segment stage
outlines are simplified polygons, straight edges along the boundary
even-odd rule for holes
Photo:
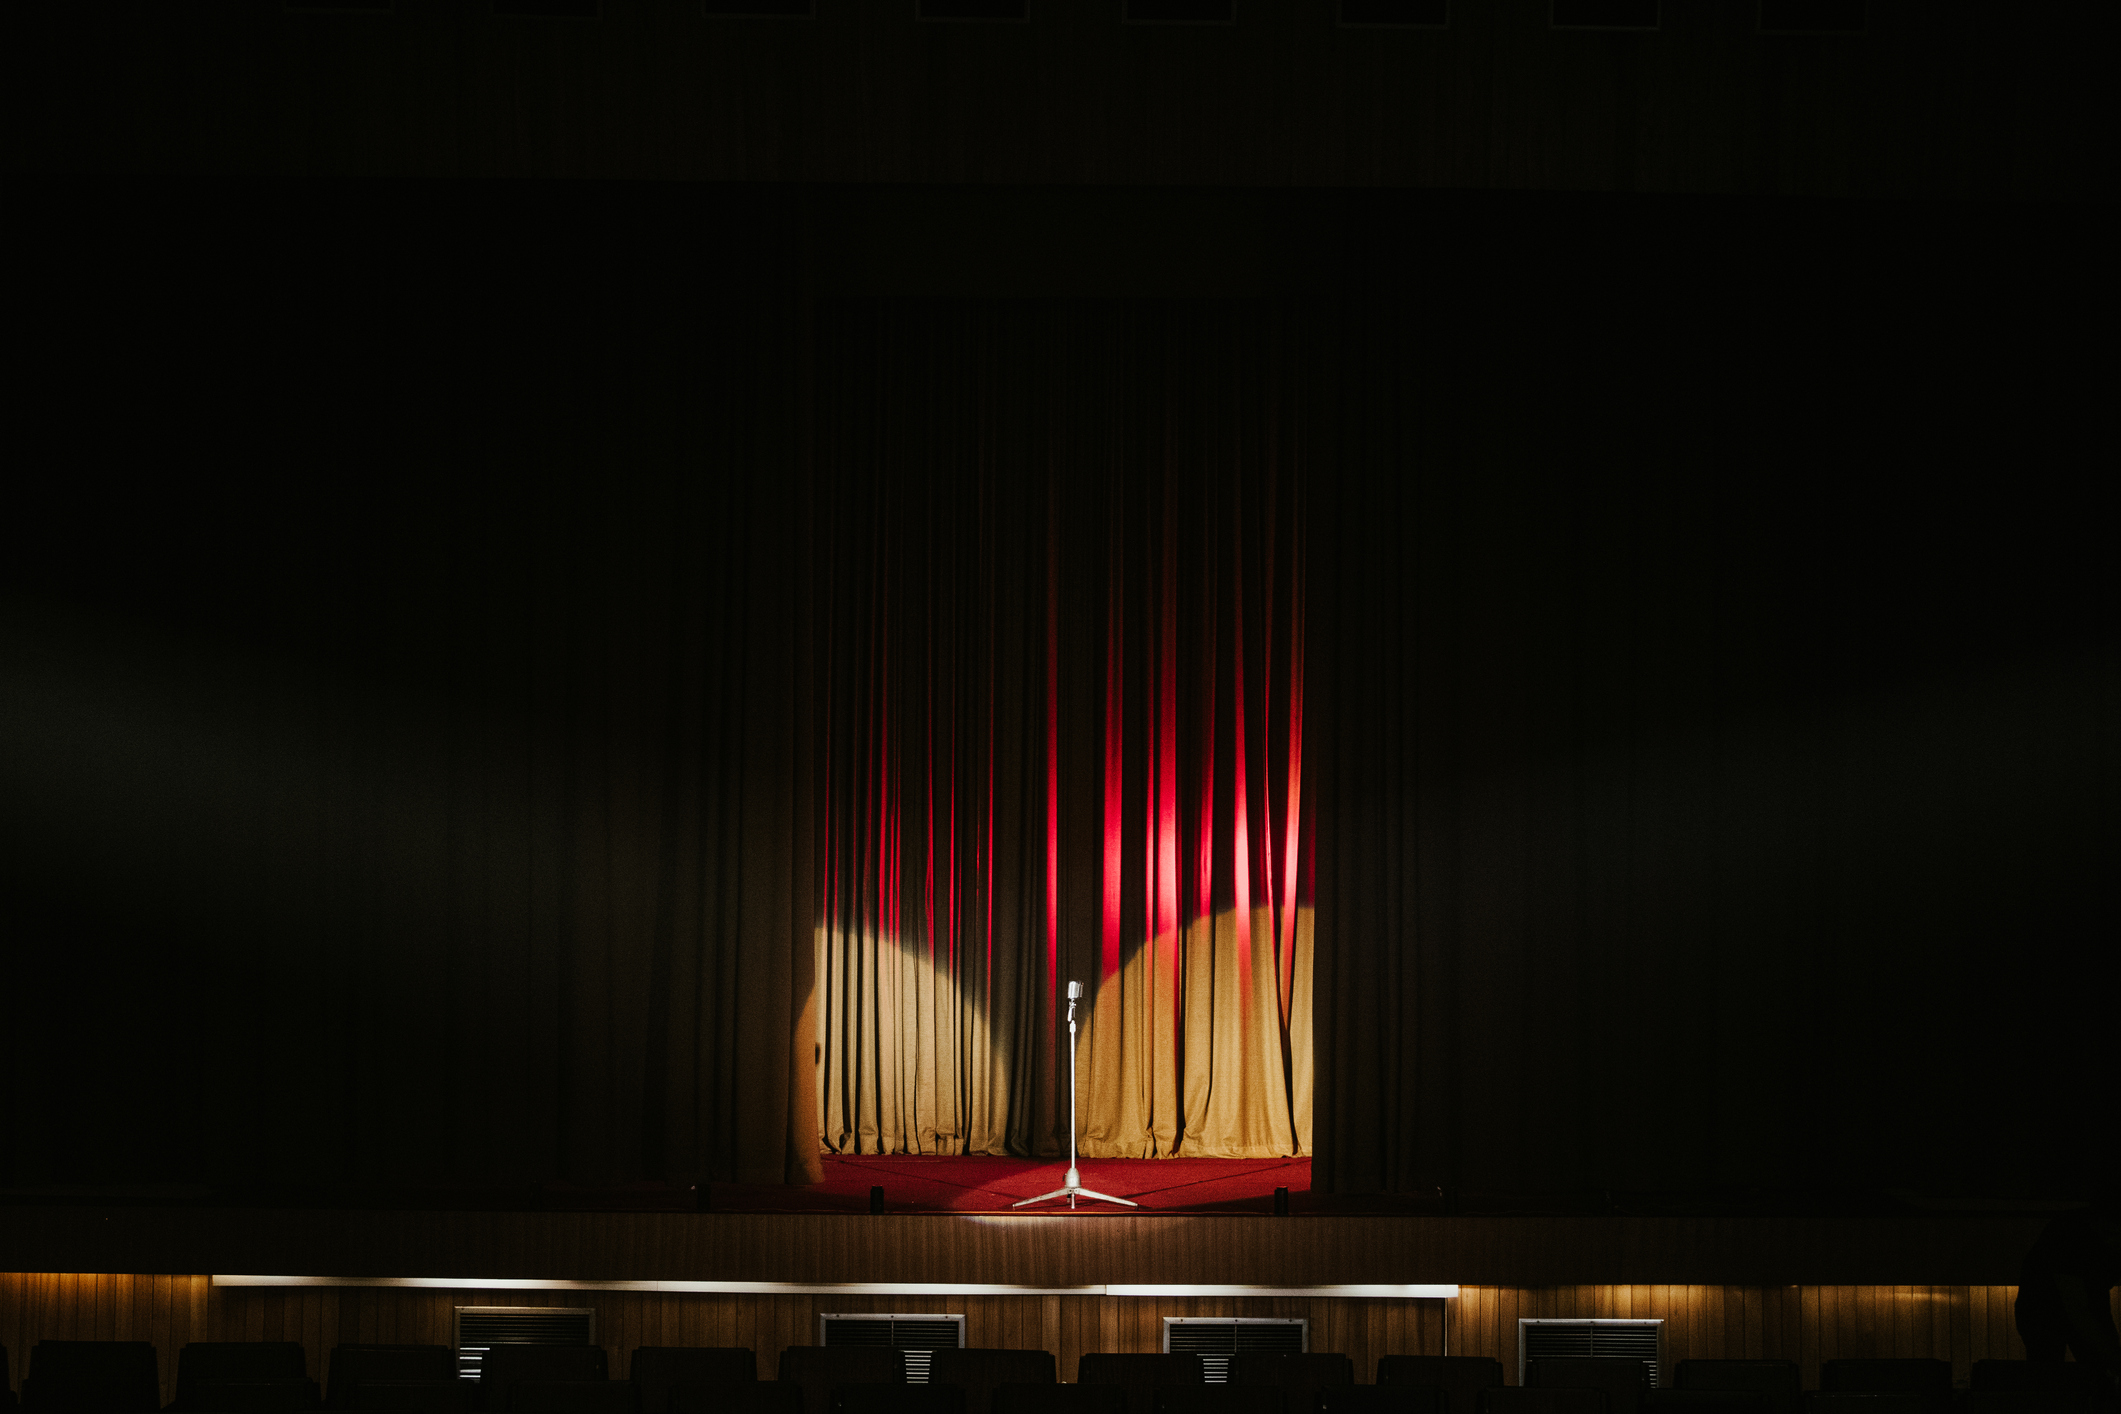
[[[1061,1187],[1067,1161],[980,1156],[827,1155],[822,1183],[800,1187],[726,1184],[710,1185],[707,1208],[716,1212],[791,1213],[868,1213],[872,1188],[881,1187],[886,1213],[994,1214],[1029,1211],[1013,1204]],[[1135,1208],[1081,1199],[1074,1211],[1133,1214],[1270,1214],[1276,1188],[1288,1188],[1290,1212],[1314,1210],[1309,1158],[1251,1159],[1080,1160],[1081,1186],[1134,1202]],[[1065,1199],[1038,1205],[1037,1211],[1069,1211]]]
[[[1011,1211],[1006,1204],[1057,1185],[1064,1166],[1049,1162],[890,1157],[827,1160],[825,1183],[796,1189],[712,1185],[702,1212],[695,1191],[670,1184],[627,1188],[357,1194],[236,1204],[229,1194],[10,1195],[0,1208],[0,1343],[25,1349],[37,1339],[152,1339],[169,1371],[187,1340],[300,1340],[314,1370],[341,1341],[449,1343],[453,1309],[465,1305],[589,1307],[618,1367],[639,1344],[749,1346],[769,1371],[785,1347],[815,1342],[822,1313],[963,1313],[970,1344],[1053,1351],[1062,1379],[1088,1351],[1156,1351],[1168,1317],[1304,1317],[1315,1348],[1346,1353],[1366,1375],[1385,1353],[1514,1355],[1517,1319],[1525,1317],[1665,1317],[1669,1359],[1739,1355],[1796,1358],[1815,1382],[1820,1360],[1852,1355],[2022,1359],[2010,1323],[2011,1281],[2045,1219],[2031,1214],[1680,1214],[1439,1212],[1342,1210],[1361,1201],[1311,1193],[1304,1161],[1085,1161],[1083,1182],[1146,1204]],[[1411,1286],[1455,1285],[1456,1301],[1415,1296]],[[1291,1189],[1290,1216],[1272,1214],[1274,1188]],[[885,1216],[868,1214],[870,1187],[885,1188]]]

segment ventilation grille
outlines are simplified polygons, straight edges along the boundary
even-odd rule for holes
[[[964,1343],[964,1315],[902,1315],[826,1314],[820,1315],[821,1344],[830,1347],[871,1347],[901,1350],[907,1383],[925,1384],[929,1382],[932,1351],[939,1348],[961,1348]]]
[[[1301,1318],[1197,1318],[1165,1317],[1164,1322],[1164,1350],[1168,1353],[1191,1353],[1201,1355],[1207,1383],[1227,1384],[1229,1358],[1234,1354],[1275,1353],[1304,1353],[1308,1347],[1308,1322]]]
[[[459,1377],[471,1381],[479,1380],[487,1351],[498,1344],[530,1344],[580,1346],[594,1344],[594,1310],[583,1308],[525,1307],[458,1307],[454,1309],[455,1344]]]
[[[1518,1323],[1519,1341],[1518,1384],[1523,1385],[1529,1361],[1542,1358],[1567,1357],[1605,1357],[1641,1359],[1647,1366],[1647,1384],[1652,1388],[1661,1387],[1660,1374],[1663,1357],[1664,1319],[1563,1319],[1521,1318]]]

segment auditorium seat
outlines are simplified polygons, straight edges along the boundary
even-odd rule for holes
[[[1204,1366],[1198,1354],[1176,1353],[1085,1353],[1079,1358],[1077,1379],[1080,1384],[1118,1387],[1125,1393],[1126,1414],[1155,1414],[1157,1388],[1205,1384]]]
[[[805,1414],[804,1391],[799,1384],[771,1381],[754,1381],[719,1387],[685,1384],[674,1387],[670,1393],[670,1414]]]
[[[1948,1407],[1950,1392],[1915,1392],[1813,1391],[1804,1395],[1804,1414],[1939,1414]]]
[[[1582,1357],[1549,1357],[1530,1360],[1527,1366],[1525,1384],[1529,1388],[1582,1388],[1602,1390],[1606,1394],[1609,1414],[1640,1414],[1642,1396],[1652,1387],[1649,1363],[1639,1358],[1586,1356]]]
[[[7,1349],[4,1345],[0,1345],[0,1414],[13,1410],[16,1406],[16,1397],[14,1392]]]
[[[670,1414],[670,1395],[675,1388],[686,1386],[712,1389],[757,1382],[757,1361],[753,1349],[736,1347],[642,1347],[635,1348],[629,1362],[629,1382],[636,1390],[641,1414]]]
[[[782,1350],[778,1366],[779,1382],[801,1388],[804,1414],[831,1414],[833,1388],[840,1385],[904,1382],[903,1354],[895,1349],[876,1347],[789,1346]]]
[[[964,1390],[957,1385],[932,1383],[916,1384],[901,1382],[845,1383],[832,1388],[830,1414],[965,1414]]]
[[[1288,1393],[1279,1386],[1268,1384],[1203,1384],[1197,1385],[1167,1385],[1153,1388],[1153,1414],[1302,1414],[1301,1409],[1291,1409]]]
[[[1607,1396],[1602,1389],[1586,1387],[1558,1387],[1530,1388],[1497,1385],[1479,1390],[1475,1399],[1475,1414],[1609,1414]]]
[[[1754,1391],[1653,1389],[1643,1395],[1639,1405],[1644,1414],[1777,1414],[1769,1395]]]
[[[459,1378],[455,1354],[448,1346],[433,1345],[344,1343],[333,1348],[326,1373],[326,1405],[332,1409],[402,1409],[434,1414],[465,1407],[470,1394],[465,1382]]]
[[[1753,1393],[1767,1397],[1772,1414],[1800,1414],[1802,1391],[1799,1365],[1794,1361],[1758,1359],[1691,1359],[1678,1361],[1673,1368],[1674,1391]]]
[[[1319,1389],[1354,1386],[1355,1380],[1353,1361],[1344,1354],[1326,1352],[1237,1354],[1231,1357],[1228,1367],[1228,1382],[1233,1385],[1256,1384],[1273,1385],[1284,1390],[1292,1414],[1310,1410],[1312,1394]]]
[[[2023,1389],[2009,1390],[1965,1391],[1957,1394],[1951,1406],[1952,1414],[2114,1414],[2117,1404],[2112,1394],[2105,1392],[2095,1395],[2088,1392],[2059,1389]]]
[[[1076,1383],[1072,1384],[1015,1384],[998,1386],[992,1393],[991,1414],[1126,1414],[1126,1390],[1116,1386]]]
[[[308,1378],[306,1352],[296,1342],[190,1342],[179,1351],[175,1401],[168,1408],[180,1411],[210,1411],[214,1414],[294,1414],[315,1408],[319,1401],[316,1383]]]
[[[1313,1392],[1310,1414],[1442,1414],[1444,1398],[1443,1392],[1435,1387],[1416,1386],[1351,1385],[1346,1387],[1321,1388]],[[1299,1410],[1291,1409],[1288,1414],[1302,1414]]]
[[[1969,1390],[1976,1393],[2038,1391],[2052,1390],[2099,1396],[2111,1395],[2114,1387],[2099,1366],[2078,1362],[2037,1363],[2021,1360],[1985,1359],[1973,1362],[1970,1373]]]
[[[1046,1350],[966,1348],[945,1348],[932,1351],[929,1375],[930,1384],[955,1386],[964,1392],[964,1414],[990,1414],[992,1390],[1004,1385],[1054,1384],[1055,1362],[1052,1353]]]
[[[511,1410],[514,1386],[524,1382],[590,1383],[608,1381],[608,1361],[603,1347],[592,1345],[496,1344],[485,1352],[478,1382],[487,1414],[505,1414]]]
[[[575,1381],[520,1379],[510,1384],[505,1414],[639,1414],[639,1393],[635,1386],[626,1381],[588,1380]],[[490,1408],[487,1414],[503,1414]]]
[[[1385,1356],[1378,1359],[1375,1382],[1380,1386],[1433,1388],[1440,1392],[1442,1402],[1440,1414],[1475,1414],[1477,1393],[1483,1389],[1504,1386],[1504,1372],[1500,1361],[1488,1356]]]
[[[445,1380],[366,1381],[347,1387],[343,1402],[335,1409],[363,1414],[472,1414],[476,1404],[477,1389],[475,1383],[459,1378]]]
[[[157,1350],[150,1342],[39,1341],[31,1352],[28,1371],[22,1387],[21,1406],[26,1411],[67,1411],[71,1414],[148,1414],[162,1407]]]
[[[1821,1366],[1820,1391],[1826,1393],[1900,1394],[1949,1393],[1952,1388],[1952,1369],[1950,1363],[1941,1359],[1918,1358],[1914,1359],[1840,1359],[1824,1361]]]

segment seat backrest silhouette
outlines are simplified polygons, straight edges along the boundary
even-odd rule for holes
[[[1153,1389],[1153,1414],[1301,1414],[1290,1408],[1289,1393],[1277,1384],[1239,1384],[1160,1385]]]
[[[1171,1386],[1195,1386],[1205,1384],[1205,1369],[1198,1354],[1118,1353],[1086,1353],[1079,1357],[1077,1381],[1081,1384],[1119,1387],[1125,1394],[1126,1414],[1156,1414],[1155,1390]]]
[[[439,1396],[441,1389],[453,1389],[466,1383],[459,1379],[456,1356],[448,1346],[427,1345],[344,1343],[333,1348],[327,1365],[327,1406],[336,1409],[365,1408],[425,1408],[429,1406],[400,1403],[350,1403],[355,1389],[365,1386],[425,1387],[429,1395]]]
[[[1643,1394],[1640,1404],[1643,1414],[1778,1414],[1769,1396],[1756,1391],[1654,1389]]]
[[[1648,1362],[1635,1358],[1589,1356],[1585,1357],[1551,1357],[1528,1361],[1525,1383],[1528,1388],[1587,1388],[1603,1390],[1607,1396],[1609,1414],[1639,1414],[1642,1396],[1651,1386]]]
[[[1376,1383],[1382,1386],[1435,1388],[1441,1392],[1443,1404],[1440,1414],[1475,1414],[1476,1396],[1481,1389],[1504,1386],[1504,1372],[1500,1361],[1490,1357],[1468,1356],[1384,1356],[1377,1362]]]
[[[317,1406],[317,1385],[307,1377],[307,1354],[298,1342],[190,1342],[179,1351],[174,1409],[232,1414],[291,1414]]]
[[[1442,1390],[1429,1386],[1350,1385],[1345,1387],[1328,1387],[1312,1391],[1309,1414],[1442,1414],[1444,1398]],[[1288,1414],[1303,1414],[1292,1407]]]
[[[1761,1394],[1768,1399],[1772,1414],[1799,1414],[1802,1392],[1799,1365],[1790,1360],[1716,1359],[1690,1359],[1677,1362],[1673,1369],[1672,1390]]]
[[[155,1348],[150,1342],[86,1341],[40,1341],[32,1350],[22,1390],[22,1407],[29,1411],[93,1411],[97,1414],[148,1414],[161,1408],[160,1372]]]
[[[1475,1396],[1475,1414],[1609,1414],[1607,1395],[1602,1389],[1580,1386],[1534,1388],[1496,1386],[1482,1389]]]
[[[673,1387],[670,1393],[670,1414],[804,1414],[804,1390],[799,1384],[773,1381],[753,1381],[719,1387],[685,1384]]]
[[[1956,1392],[1951,1408],[1954,1414],[2112,1414],[2121,1405],[2110,1393],[2097,1395],[2088,1392],[2053,1389],[2024,1389]]]
[[[789,1346],[782,1350],[778,1367],[779,1382],[801,1387],[805,1414],[830,1414],[832,1392],[835,1386],[857,1384],[904,1383],[903,1355],[895,1349],[876,1347]]]
[[[957,1385],[932,1383],[916,1384],[900,1382],[846,1384],[833,1387],[831,1398],[832,1414],[964,1414],[964,1390]]]
[[[1804,1414],[1940,1414],[1950,1400],[1950,1391],[1913,1392],[1813,1391],[1804,1396]]]
[[[637,1388],[641,1414],[669,1414],[670,1392],[681,1385],[717,1389],[737,1384],[747,1384],[757,1381],[757,1361],[753,1349],[741,1347],[646,1347],[636,1347],[629,1360],[629,1382]]]
[[[1077,1383],[1071,1384],[1001,1384],[992,1391],[990,1414],[1126,1414],[1127,1391],[1119,1386]]]
[[[627,1381],[553,1381],[524,1379],[515,1381],[510,1388],[507,1414],[639,1414],[639,1395],[636,1387]]]
[[[1952,1388],[1952,1367],[1946,1360],[1918,1358],[1914,1359],[1841,1359],[1825,1361],[1821,1365],[1820,1391],[1835,1393],[1948,1393]]]
[[[2104,1396],[2112,1394],[2111,1383],[2098,1365],[2087,1362],[2038,1363],[2019,1360],[1984,1359],[1971,1363],[1969,1390],[1974,1393],[2048,1391]]]
[[[413,1381],[368,1381],[346,1387],[338,1405],[329,1407],[344,1411],[364,1411],[373,1414],[472,1414],[478,1389],[474,1382],[461,1379]]]
[[[1347,1355],[1329,1352],[1236,1354],[1230,1358],[1227,1377],[1229,1384],[1271,1384],[1305,1397],[1302,1402],[1308,1409],[1310,1392],[1322,1388],[1352,1386],[1355,1382],[1354,1364]]]
[[[603,1381],[609,1377],[606,1353],[601,1346],[526,1344],[496,1344],[486,1351],[482,1361],[479,1382],[487,1414],[502,1414],[510,1409],[514,1385],[524,1381],[577,1383]]]
[[[1205,1373],[1201,1359],[1197,1354],[1117,1353],[1086,1353],[1079,1357],[1077,1381],[1084,1384],[1114,1385],[1126,1388],[1152,1388],[1158,1386],[1205,1383]]]
[[[0,1411],[12,1410],[15,1406],[15,1398],[9,1366],[7,1348],[0,1344]]]
[[[1055,1382],[1055,1361],[1051,1352],[1041,1349],[944,1348],[932,1351],[929,1378],[931,1384],[955,1386],[964,1391],[964,1414],[990,1414],[992,1390],[1003,1385],[1051,1384]]]
[[[303,1346],[296,1342],[189,1342],[179,1350],[177,1384],[180,1391],[189,1383],[205,1381],[242,1382],[307,1378],[307,1359]]]

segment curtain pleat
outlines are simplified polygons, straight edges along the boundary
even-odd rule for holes
[[[1302,804],[1302,470],[1273,364],[1273,312],[1229,307],[848,305],[821,313],[820,403],[837,411],[820,433],[821,876],[818,921],[820,1134],[825,1149],[848,1152],[1056,1154],[1065,1146],[1068,1070],[1064,983],[1082,980],[1079,1141],[1087,1156],[1266,1156],[1309,1152],[1308,815]]]

